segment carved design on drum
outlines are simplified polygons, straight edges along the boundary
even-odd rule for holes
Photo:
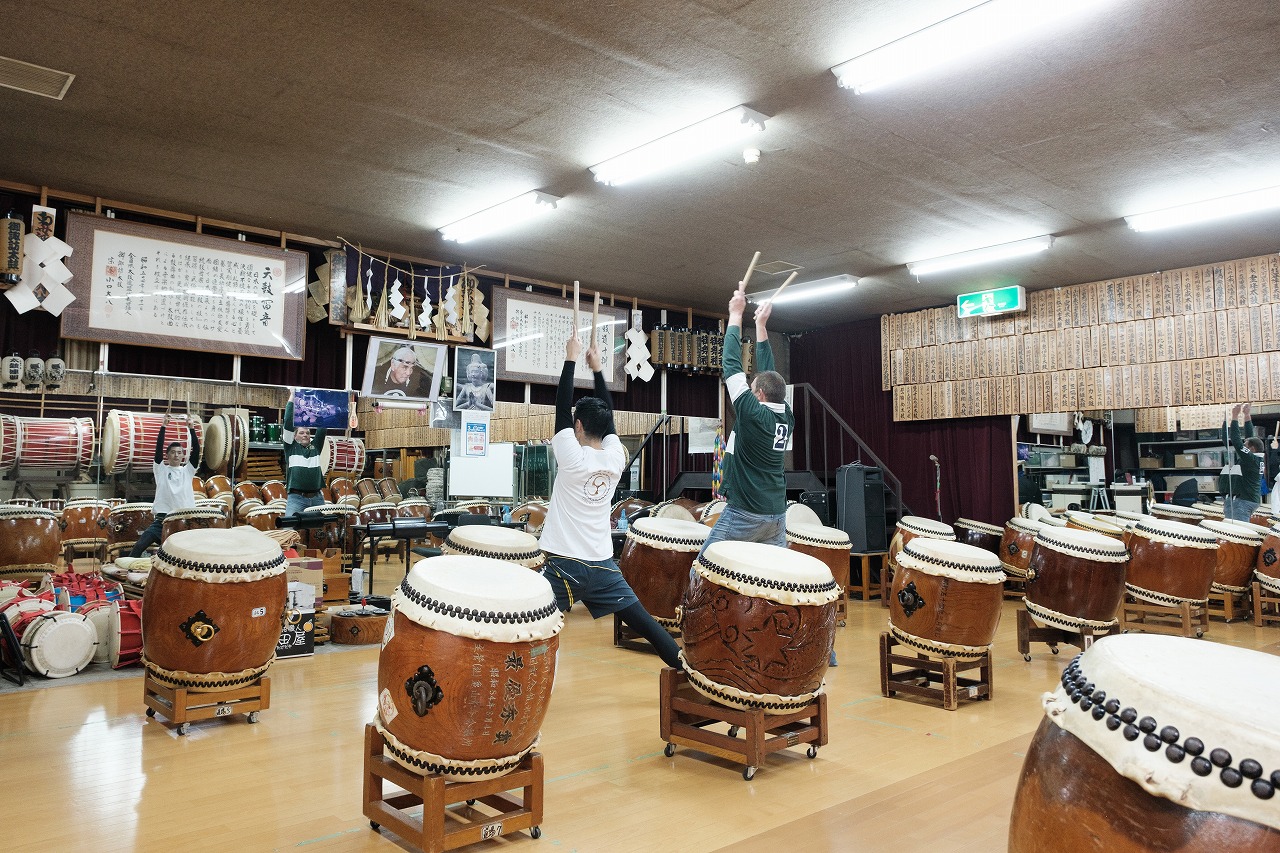
[[[422,665],[417,671],[405,684],[406,691],[409,695],[414,712],[420,717],[426,716],[431,708],[443,701],[444,695],[441,686],[436,682],[433,670],[427,665]]]
[[[178,626],[196,648],[212,639],[221,630],[203,610],[199,610]]]
[[[927,604],[916,588],[914,581],[907,584],[898,594],[898,600],[906,617],[910,617],[915,611],[923,608]]]
[[[1269,567],[1275,565],[1277,558],[1276,550],[1273,548],[1266,548],[1262,554],[1262,562]]]

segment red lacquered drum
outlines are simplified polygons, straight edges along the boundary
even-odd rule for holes
[[[0,505],[0,579],[15,580],[40,580],[47,573],[56,572],[62,548],[60,514],[43,509],[10,505]]]
[[[219,508],[205,507],[181,508],[172,511],[166,515],[162,523],[162,544],[171,535],[180,531],[196,529],[225,529],[230,527],[230,521]]]
[[[153,506],[149,503],[125,503],[113,508],[110,513],[108,523],[108,556],[129,551],[153,520]]]
[[[207,425],[203,442],[204,463],[211,470],[218,472],[226,472],[230,466],[233,471],[240,468],[246,460],[250,435],[247,417],[236,414],[231,415],[217,414],[210,418]]]
[[[12,469],[17,460],[18,430],[16,417],[9,415],[0,415],[0,474],[6,473]]]
[[[270,480],[263,483],[260,490],[261,494],[261,498],[265,505],[270,506],[277,505],[283,508],[287,503],[287,489],[284,483],[278,480]]]
[[[156,442],[165,418],[163,413],[132,412],[113,409],[108,412],[103,424],[101,440],[101,459],[104,473],[116,474],[125,472],[130,466],[139,471],[150,471],[154,461]],[[161,449],[162,455],[167,451],[167,446],[176,442],[182,446],[183,457],[188,458],[193,467],[200,468],[201,458],[190,458],[190,438],[189,427],[194,430],[198,439],[203,435],[203,423],[199,417],[173,414],[165,430],[165,447]]]
[[[345,548],[347,525],[362,522],[355,508],[345,505],[323,504],[302,510],[302,516],[307,517],[318,514],[326,519],[322,525],[314,527],[303,526],[299,531],[308,549],[326,550],[332,548]]]
[[[1157,518],[1173,521],[1178,521],[1189,524],[1195,525],[1204,519],[1204,514],[1192,507],[1163,503],[1155,503],[1150,506],[1150,513]]]
[[[698,522],[652,517],[638,519],[628,528],[618,564],[620,571],[646,610],[664,627],[675,628],[679,626],[679,608],[689,584],[692,564],[711,530]]]
[[[17,418],[16,461],[22,469],[54,469],[75,470],[90,464],[95,440],[95,429],[92,421],[87,418]]]
[[[627,516],[629,523],[632,516],[644,509],[652,507],[654,503],[636,498],[625,498],[612,505],[610,515],[612,528],[618,528],[620,519],[623,515]]]
[[[92,662],[106,664],[110,662],[108,629],[111,611],[117,601],[101,600],[89,601],[77,611],[87,618],[95,632],[95,643]]]
[[[108,654],[110,663],[113,669],[119,669],[141,662],[143,650],[142,629],[142,600],[128,600],[113,602],[108,621]]]
[[[143,662],[152,678],[166,685],[201,692],[229,690],[246,685],[263,675],[272,663],[281,630],[287,587],[286,562],[279,545],[261,532],[244,526],[226,530],[186,530],[169,536],[155,556],[144,596],[143,627],[144,649]]]
[[[1280,814],[1275,797],[1280,765],[1280,660],[1275,655],[1178,637],[1134,634],[1103,637],[1066,668],[1057,691],[1044,697],[1045,715],[1026,754],[1012,811],[1008,850],[1012,853],[1071,851],[1214,853],[1241,851],[1276,853],[1280,850]]]
[[[1195,503],[1191,506],[1202,513],[1206,519],[1215,520],[1224,520],[1224,508],[1223,504],[1217,503]]]
[[[814,557],[824,563],[832,574],[840,590],[844,591],[848,588],[850,580],[850,557],[851,541],[847,533],[842,530],[821,525],[797,524],[787,524],[786,537],[788,549]]]
[[[365,468],[366,452],[364,442],[360,439],[335,436],[326,436],[319,455],[321,472],[325,474],[359,474]]]
[[[396,480],[392,477],[385,477],[377,480],[378,493],[382,496],[383,501],[393,503],[399,503],[402,497],[399,490]]]
[[[564,624],[549,583],[541,575],[498,560],[452,555],[418,561],[394,593],[379,660],[376,724],[393,759],[416,774],[435,773],[469,781],[500,776],[514,770],[525,754],[536,746],[554,682],[559,632]],[[477,679],[498,692],[474,688]]]
[[[1111,537],[1123,541],[1124,530],[1121,526],[1108,520],[1104,517],[1081,511],[1066,511],[1065,516],[1067,528],[1087,531]]]
[[[814,526],[824,526],[821,519],[814,510],[804,504],[795,501],[791,501],[787,503],[785,524],[788,529],[793,525],[800,524]],[[700,513],[695,515],[695,520],[700,518]]]
[[[445,555],[455,554],[503,560],[540,572],[546,561],[545,553],[540,550],[536,537],[522,531],[498,526],[480,525],[467,525],[453,528],[448,534],[440,548]]]
[[[33,594],[24,590],[20,590],[17,595],[7,600],[0,608],[0,613],[4,614],[17,634],[16,625],[24,616],[53,611],[56,607],[54,594],[51,589],[37,594]],[[14,654],[20,654],[19,650]]]
[[[908,542],[899,555],[890,602],[890,631],[897,640],[917,652],[939,658],[978,659],[989,649],[999,622],[1005,575],[995,554],[961,543],[917,537]]]
[[[263,506],[249,511],[245,520],[247,525],[263,532],[276,530],[278,526],[278,521],[284,514],[283,508],[274,506]]]
[[[690,683],[702,694],[719,703],[748,710],[758,708],[769,714],[784,714],[807,706],[823,689],[823,682],[836,630],[837,600],[842,593],[826,565],[812,556],[760,543],[721,541],[710,544],[695,560],[693,575],[681,609],[682,662]]]
[[[1137,599],[1165,606],[1177,606],[1184,602],[1203,605],[1207,600],[1216,565],[1217,539],[1214,533],[1206,528],[1157,518],[1139,522],[1130,532],[1129,548],[1131,559],[1127,570],[1126,591]]]
[[[355,484],[360,506],[364,506],[373,503],[387,503],[382,498],[377,486],[377,482],[371,478],[361,478]]]
[[[358,506],[359,502],[359,497],[354,484],[350,479],[342,478],[335,478],[330,483],[330,488],[334,497],[334,503],[347,503]]]
[[[425,498],[412,497],[402,499],[397,505],[397,517],[404,518],[420,518],[429,520],[433,517],[432,505]]]
[[[93,660],[97,639],[96,630],[83,614],[60,611],[53,611],[39,614],[25,626],[20,639],[22,654],[28,668],[37,674],[49,678],[62,678],[77,674]]]
[[[1085,627],[1093,631],[1103,631],[1118,623],[1116,615],[1124,597],[1125,569],[1128,557],[1125,546],[1119,539],[1085,530],[1044,528],[1037,534],[1030,564],[1030,577],[1026,586],[1025,606],[1028,613],[1041,624],[1080,634]]]
[[[895,534],[889,546],[887,557],[890,566],[896,566],[896,556],[914,538],[921,537],[943,541],[955,541],[956,535],[952,527],[944,523],[921,517],[906,516],[897,522]]]
[[[536,537],[540,536],[544,526],[549,506],[547,501],[531,501],[517,507],[511,514],[511,521],[516,522],[523,522],[525,532]]]
[[[955,540],[998,554],[1004,532],[1002,527],[966,518],[958,518],[954,524]]]
[[[1200,525],[1214,534],[1217,540],[1216,562],[1211,590],[1220,594],[1239,593],[1247,591],[1264,537],[1257,526],[1228,521],[1215,521],[1206,519]]]
[[[95,500],[79,500],[68,502],[64,507],[62,513],[62,545],[83,545],[98,546],[108,542],[108,524],[111,508],[105,501]]]
[[[699,522],[713,528],[727,505],[727,502],[723,500],[713,500],[704,506],[698,518]]]

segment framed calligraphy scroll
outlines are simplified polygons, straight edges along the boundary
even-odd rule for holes
[[[565,358],[565,349],[573,324],[573,300],[502,287],[493,287],[493,347],[497,354],[497,375],[499,379],[542,384],[557,384]],[[596,340],[603,357],[602,372],[611,391],[625,392],[625,374],[621,368],[624,360],[625,335],[629,322],[629,308],[599,306]],[[586,352],[592,319],[591,292],[582,293],[578,322],[578,335]],[[584,358],[577,364],[574,387],[592,388],[593,380]]]
[[[67,264],[74,277],[66,284],[78,298],[62,313],[62,335],[67,338],[178,349],[301,360],[304,356],[307,257],[305,253],[75,212],[68,217],[67,242],[75,249]]]

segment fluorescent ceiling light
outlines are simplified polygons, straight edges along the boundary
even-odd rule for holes
[[[509,229],[556,209],[559,198],[539,191],[531,191],[508,201],[464,218],[438,229],[444,239],[462,243]]]
[[[1033,254],[1046,250],[1053,244],[1052,234],[1033,238],[910,263],[907,264],[909,272],[916,277],[920,277],[955,269],[985,264],[1001,260]]]
[[[772,299],[772,294],[777,292],[777,288],[748,295],[748,300],[758,304],[765,301],[772,301],[775,305],[799,301],[824,296],[828,296],[855,288],[860,280],[856,277],[848,274],[840,274],[808,282],[799,282],[792,285],[778,297]]]
[[[620,155],[590,167],[597,181],[614,186],[633,181],[675,167],[693,159],[725,147],[741,139],[764,130],[767,116],[741,105],[672,133]]]
[[[855,93],[862,94],[955,60],[984,53],[1001,43],[1045,25],[1059,21],[1101,3],[1106,0],[989,0],[902,38],[876,48],[831,69],[841,87],[854,89]]]
[[[1158,230],[1248,214],[1280,207],[1280,186],[1184,205],[1143,214],[1125,217],[1129,228],[1140,232]]]

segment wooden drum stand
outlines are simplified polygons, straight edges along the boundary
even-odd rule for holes
[[[1096,632],[1088,626],[1083,626],[1080,632],[1073,632],[1054,627],[1040,627],[1036,625],[1030,615],[1024,608],[1017,612],[1017,639],[1018,651],[1022,654],[1024,661],[1031,661],[1030,643],[1035,642],[1048,644],[1053,655],[1059,653],[1059,644],[1069,644],[1087,650],[1098,637],[1120,634],[1120,625],[1113,625],[1101,633]]]
[[[1124,632],[1137,629],[1147,632],[1201,638],[1208,629],[1209,610],[1206,604],[1183,602],[1175,606],[1162,605],[1138,600],[1127,593],[1121,607],[1120,625]]]
[[[1261,586],[1259,582],[1253,581],[1252,589],[1254,625],[1260,627],[1272,623],[1280,623],[1280,597]]]
[[[990,699],[993,694],[991,657],[989,647],[979,659],[962,661],[950,658],[940,660],[917,654],[913,656],[894,654],[891,649],[900,643],[888,632],[882,632],[880,640],[880,671],[882,696],[893,697],[898,691],[940,701],[945,710],[957,710],[960,699]],[[963,677],[959,673],[979,668],[978,679]],[[895,671],[895,666],[905,667]]]
[[[265,675],[245,686],[230,690],[211,692],[197,692],[182,688],[173,688],[154,681],[148,671],[144,679],[144,700],[147,717],[153,718],[158,714],[178,725],[177,734],[182,736],[188,733],[191,721],[230,716],[239,713],[246,713],[249,724],[258,723],[259,711],[270,707],[270,679]]]

